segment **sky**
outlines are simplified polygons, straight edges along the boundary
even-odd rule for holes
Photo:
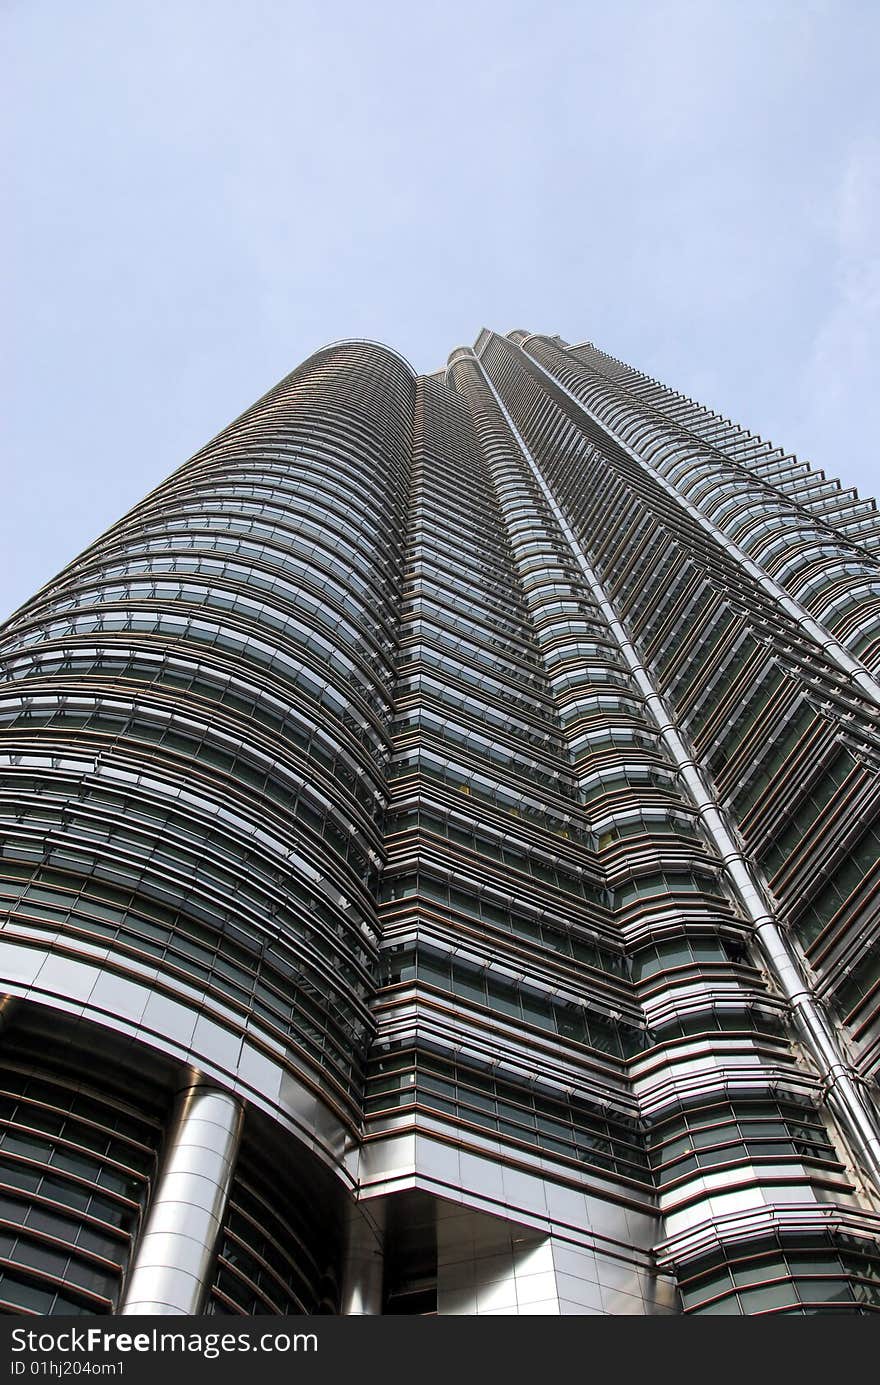
[[[190,454],[322,343],[349,336],[387,341],[424,372],[436,369],[485,325],[502,332],[518,327],[596,344],[874,495],[880,488],[880,104],[876,67],[880,43],[880,4],[873,0],[443,0],[443,4],[293,0],[168,0],[0,0],[0,121],[6,209],[0,228],[4,298],[0,536],[0,619],[11,611]]]

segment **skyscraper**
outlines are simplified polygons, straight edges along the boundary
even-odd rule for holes
[[[14,615],[0,633],[2,821],[0,975],[0,1302],[12,1313],[602,1314],[875,1312],[880,1306],[880,932],[877,804],[880,797],[880,517],[873,502],[593,347],[525,333],[484,333],[426,377],[385,346],[350,340],[320,349],[140,503]]]

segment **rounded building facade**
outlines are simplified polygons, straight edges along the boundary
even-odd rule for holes
[[[876,511],[847,504],[731,427],[594,349],[519,331],[454,351],[447,370],[419,377],[395,351],[367,341],[341,341],[315,353],[140,503],[8,620],[0,639],[0,1312],[42,1314],[868,1313],[880,1310],[880,1123],[876,1103],[878,754],[870,573],[876,574]],[[839,618],[824,632],[817,622],[833,596]],[[773,550],[744,537],[747,517]],[[798,534],[787,567],[777,541]],[[762,480],[752,513],[748,467]]]
[[[343,343],[317,353],[171,477],[16,614],[3,630],[1,704],[3,975],[28,1002],[58,1017],[58,1033],[91,1021],[96,1049],[118,1036],[170,1060],[169,1092],[195,1074],[266,1114],[322,1160],[343,1171],[358,1138],[378,955],[374,895],[379,868],[400,568],[400,533],[410,459],[414,374],[394,353],[366,343]],[[142,1131],[137,1166],[158,1156],[163,1107],[157,1096],[151,1139]],[[254,1189],[262,1178],[246,1141],[239,1167],[253,1166]],[[143,1182],[130,1215],[142,1219],[149,1198]],[[107,1290],[105,1312],[120,1307],[119,1293]]]

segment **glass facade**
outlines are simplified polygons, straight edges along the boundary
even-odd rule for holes
[[[0,1310],[11,1312],[407,1313],[860,1313],[880,1308],[880,959],[880,569],[876,505],[586,343],[485,331],[442,370],[420,377],[391,349],[353,340],[319,350],[140,503],[14,615],[0,632],[0,1068]],[[171,1189],[185,1167],[214,1182],[218,1210],[188,1229],[193,1263],[175,1259]]]

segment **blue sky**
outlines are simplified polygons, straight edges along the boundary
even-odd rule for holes
[[[873,494],[878,487],[880,299],[880,7],[875,0],[588,0],[313,3],[309,0],[150,0],[2,0],[5,70],[1,99],[7,212],[0,227],[5,288],[0,616],[11,610],[156,483],[311,350],[339,336],[367,336],[390,342],[426,371],[485,324],[587,338]]]

